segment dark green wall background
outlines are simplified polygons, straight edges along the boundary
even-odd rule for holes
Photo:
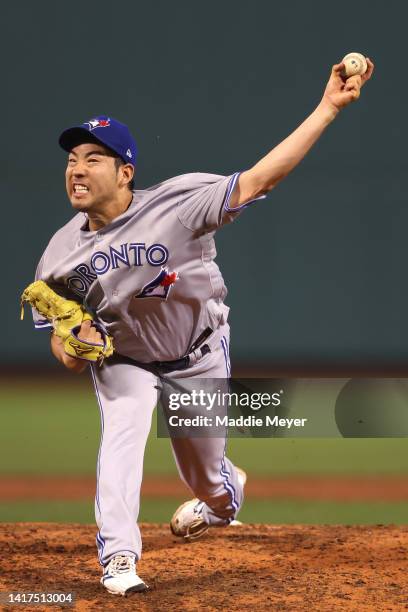
[[[162,1],[140,2],[125,0],[121,2],[8,2],[2,27],[1,163],[3,295],[2,364],[49,360],[47,338],[32,329],[28,311],[24,323],[19,323],[19,293],[32,278],[37,261],[52,233],[72,216],[64,188],[65,154],[58,149],[57,138],[61,129],[103,112],[129,124],[140,146],[138,186],[142,188],[177,174],[194,171],[228,174],[251,165],[295,128],[319,102],[331,65],[353,49],[368,54],[376,63],[376,76],[366,87],[359,102],[344,111],[305,160],[277,189],[218,234],[218,259],[230,290],[233,356],[238,359],[284,362],[315,361],[338,363],[404,361],[408,358],[406,259],[406,230],[408,219],[405,191],[406,158],[407,58],[406,30],[408,4],[402,0],[347,3],[316,1]]]

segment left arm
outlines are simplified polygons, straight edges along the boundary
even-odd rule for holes
[[[298,128],[250,169],[241,173],[230,199],[229,208],[235,208],[271,190],[296,167],[305,156],[327,127],[336,117],[342,108],[359,98],[362,85],[371,77],[375,66],[367,57],[367,72],[363,76],[356,75],[345,79],[340,75],[345,65],[341,63],[333,66],[331,74],[321,101],[317,107]]]

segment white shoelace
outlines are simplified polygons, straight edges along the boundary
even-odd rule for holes
[[[112,560],[109,565],[109,574],[113,576],[123,573],[131,571],[135,571],[135,558],[130,556],[122,556],[118,555]]]

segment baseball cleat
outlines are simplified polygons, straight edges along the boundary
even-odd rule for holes
[[[103,575],[100,580],[104,587],[112,594],[126,596],[136,592],[143,592],[150,589],[136,573],[135,557],[131,556],[127,556],[117,555],[105,566]]]
[[[209,528],[202,515],[202,510],[205,503],[195,498],[182,504],[175,512],[170,522],[170,527],[172,534],[178,537],[182,537],[187,541],[193,541],[199,538],[206,533]],[[236,468],[238,473],[238,480],[244,488],[247,478],[246,474],[241,468]],[[242,525],[241,521],[233,520],[227,526],[237,526]]]
[[[175,536],[182,537],[187,541],[192,541],[202,536],[208,530],[209,526],[205,521],[201,513],[205,503],[196,498],[195,498],[182,504],[175,512],[170,522],[170,529]]]

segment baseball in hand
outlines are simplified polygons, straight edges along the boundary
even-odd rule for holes
[[[365,57],[361,54],[357,52],[351,52],[344,57],[342,61],[345,66],[343,70],[343,76],[348,77],[346,78],[356,75],[362,75],[366,72],[367,68],[367,62]]]

